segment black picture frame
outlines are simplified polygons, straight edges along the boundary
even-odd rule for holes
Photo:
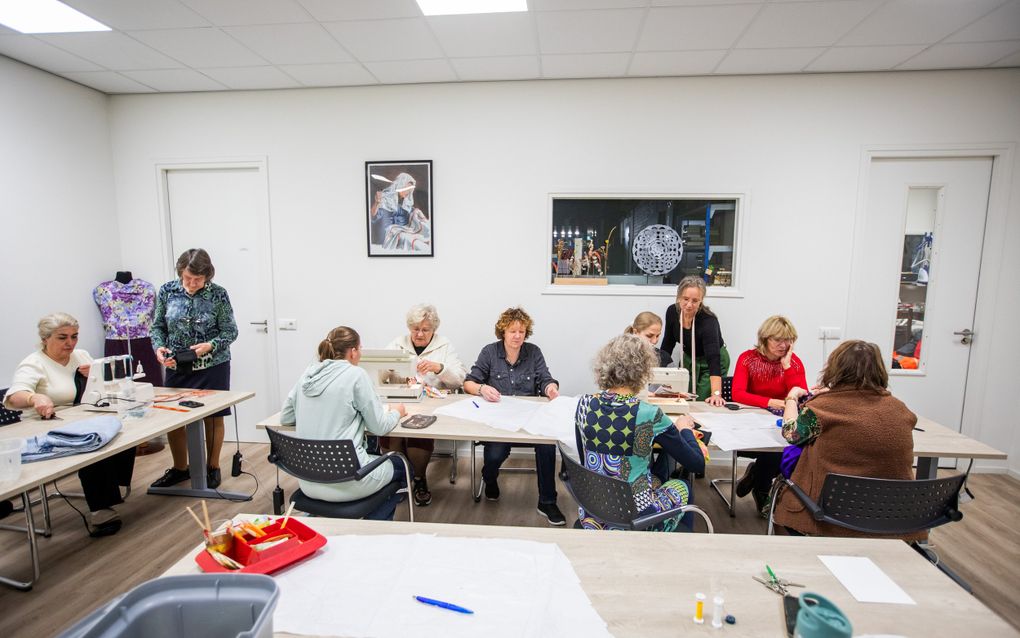
[[[369,257],[434,257],[434,251],[433,168],[431,160],[408,161],[365,161],[366,197],[366,237]]]

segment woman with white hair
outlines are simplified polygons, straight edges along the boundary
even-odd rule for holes
[[[9,409],[26,410],[26,416],[38,416],[43,419],[55,418],[55,406],[78,404],[93,359],[87,351],[76,348],[79,335],[79,322],[69,314],[58,312],[43,317],[38,323],[40,347],[22,360],[15,371],[11,385],[4,400],[4,406]],[[119,487],[130,488],[136,449],[132,447],[82,468],[78,473],[90,512],[86,524],[90,536],[97,537],[111,535],[117,532],[122,524],[113,506],[124,501]]]
[[[662,466],[652,467],[652,445],[657,442],[666,454],[693,472],[704,472],[705,456],[693,431],[693,422],[689,415],[681,415],[675,424],[658,407],[640,400],[637,395],[645,387],[659,358],[650,343],[638,335],[624,334],[614,338],[598,352],[592,369],[601,392],[583,395],[579,400],[575,418],[575,434],[581,462],[590,471],[626,481],[630,485],[636,510],[641,517],[688,504],[691,500],[691,488],[684,480],[670,480]],[[609,529],[610,525],[579,507],[578,520],[585,529]],[[680,523],[680,515],[654,526],[653,531],[674,531]]]
[[[444,389],[457,389],[463,384],[467,371],[448,339],[436,333],[441,321],[435,306],[427,304],[417,304],[407,312],[406,322],[408,333],[396,338],[387,345],[386,349],[402,351],[418,358],[417,375],[422,382],[433,387]],[[381,437],[380,442],[381,447],[404,454],[412,465],[413,479],[412,493],[417,506],[428,506],[432,498],[426,479],[426,469],[435,446],[434,439],[408,439],[392,437]]]

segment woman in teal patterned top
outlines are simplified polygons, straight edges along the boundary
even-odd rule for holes
[[[693,432],[693,421],[685,414],[675,424],[656,406],[640,401],[636,396],[648,382],[652,368],[658,364],[658,357],[648,342],[638,336],[625,334],[614,338],[599,351],[593,367],[601,393],[583,395],[579,401],[575,419],[577,446],[586,468],[597,473],[625,480],[631,484],[636,511],[642,516],[689,504],[691,488],[682,480],[669,480],[664,464],[652,464],[652,443],[660,444],[662,451],[693,472],[704,472],[705,457],[702,447]],[[579,508],[579,521],[585,529],[614,529],[609,525]],[[656,525],[652,531],[674,531],[680,523],[681,515]]]
[[[157,295],[152,337],[157,359],[166,369],[165,385],[169,387],[220,390],[230,390],[230,344],[237,339],[238,333],[229,296],[224,288],[211,282],[216,271],[205,249],[189,249],[179,256],[176,266],[179,279],[168,282],[161,287]],[[207,463],[207,485],[212,488],[218,487],[221,481],[219,458],[224,437],[223,417],[231,413],[229,408],[205,418]],[[167,434],[174,465],[159,479],[153,483],[152,487],[167,487],[190,479],[186,432],[184,427]],[[193,362],[177,361],[173,354],[192,350],[197,357]]]

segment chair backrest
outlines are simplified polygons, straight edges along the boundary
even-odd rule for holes
[[[336,483],[352,480],[361,466],[352,440],[311,440],[289,436],[271,428],[267,428],[271,446],[269,460],[287,473],[300,479],[318,483]]]
[[[896,480],[858,477],[830,473],[825,478],[818,503],[824,514],[823,521],[858,531],[885,534],[904,534],[934,527],[963,518],[958,508],[959,494],[967,476],[962,474],[941,479]]]
[[[587,513],[615,526],[631,527],[636,514],[631,486],[625,481],[596,473],[584,467],[572,457],[571,451],[559,443],[561,454],[567,475],[567,487],[575,499]]]
[[[733,376],[724,376],[721,380],[721,396],[725,401],[730,402],[732,401],[732,388]]]

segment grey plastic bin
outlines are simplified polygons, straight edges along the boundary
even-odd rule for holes
[[[143,583],[121,597],[96,610],[62,634],[62,638],[248,638],[271,638],[273,634],[272,616],[279,597],[279,588],[271,577],[254,574],[198,574],[160,578]]]

